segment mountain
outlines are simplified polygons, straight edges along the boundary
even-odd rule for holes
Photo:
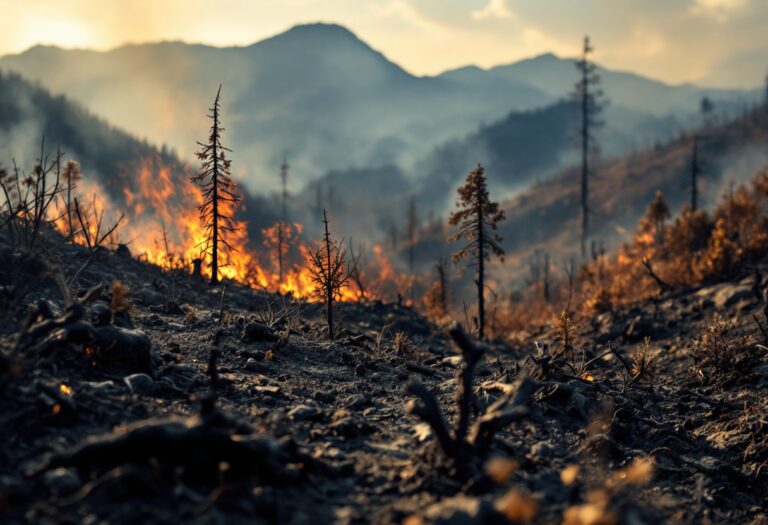
[[[671,115],[681,117],[697,115],[702,97],[707,96],[723,105],[722,110],[753,103],[760,94],[757,90],[746,90],[705,88],[689,84],[671,85],[633,73],[611,70],[598,66],[597,71],[601,79],[601,86],[611,104],[660,117]],[[506,90],[508,84],[523,82],[555,98],[565,98],[572,90],[576,80],[576,60],[558,57],[550,52],[536,57],[511,64],[482,69],[472,66],[446,72],[437,77],[474,89],[483,90],[491,95]]]
[[[227,130],[223,140],[234,150],[232,156],[235,175],[256,191],[276,188],[278,167],[285,154],[292,163],[291,182],[299,187],[328,171],[397,164],[412,178],[414,162],[429,155],[438,144],[475,132],[483,123],[494,122],[511,111],[528,111],[555,103],[570,90],[575,78],[574,62],[549,55],[487,70],[471,67],[432,77],[416,77],[392,62],[342,26],[330,24],[310,24],[297,27],[249,46],[220,48],[174,42],[128,45],[104,52],[38,46],[20,54],[0,58],[0,68],[14,70],[57,93],[65,94],[118,126],[158,144],[166,144],[189,160],[198,141],[205,136],[208,125],[206,113],[220,82],[223,86],[223,122]],[[601,70],[614,107],[607,116],[609,136],[634,135],[649,143],[669,129],[655,125],[636,134],[633,125],[664,116],[669,110],[688,117],[697,112],[701,91],[691,86],[669,86],[634,75]],[[747,95],[734,91],[712,91],[712,98],[734,100]],[[626,141],[608,153],[623,153],[635,146]]]
[[[296,180],[307,181],[330,169],[382,163],[417,157],[433,145],[511,109],[547,103],[550,97],[523,83],[515,83],[515,89],[499,100],[468,96],[464,90],[438,78],[414,77],[338,25],[315,24],[298,27],[248,47],[217,48],[173,42],[125,46],[108,52],[73,50],[37,46],[22,54],[0,59],[0,67],[17,71],[58,93],[65,93],[96,113],[134,133],[159,144],[167,144],[188,158],[207,129],[206,110],[210,105],[219,83],[223,84],[223,121],[228,130],[225,140],[234,150],[232,157],[235,173],[261,187],[274,179],[280,161],[286,152],[292,160]]]

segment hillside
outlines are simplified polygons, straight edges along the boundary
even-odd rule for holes
[[[124,185],[134,189],[135,175],[140,169],[142,159],[153,159],[179,173],[186,170],[176,157],[164,150],[159,150],[104,121],[63,96],[56,96],[13,73],[0,73],[0,162],[7,166],[15,159],[21,168],[28,168],[39,158],[41,141],[44,135],[48,154],[59,146],[68,159],[74,159],[79,162],[84,173],[102,184],[112,198],[122,199]]]
[[[196,192],[188,179],[194,170],[166,148],[157,148],[106,122],[66,97],[53,95],[41,86],[33,84],[14,73],[0,73],[0,164],[10,170],[14,161],[21,170],[28,172],[40,157],[41,139],[45,138],[45,155],[52,159],[58,147],[64,154],[64,161],[73,160],[79,163],[83,179],[81,186],[89,201],[93,191],[106,200],[108,217],[126,211],[126,219],[134,223],[133,235],[138,237],[123,240],[150,244],[148,227],[156,228],[164,218],[172,232],[181,235],[183,226],[178,215],[169,220],[169,211],[176,208],[195,215],[196,201],[190,194]],[[248,222],[249,229],[255,239],[263,227],[274,224],[275,208],[266,197],[245,192],[244,204],[237,217]]]
[[[379,302],[341,304],[343,330],[335,342],[327,342],[317,306],[258,292],[228,281],[225,294],[180,272],[171,273],[105,249],[93,259],[87,251],[46,232],[39,253],[16,252],[5,244],[0,230],[0,281],[5,299],[0,304],[0,521],[10,524],[96,521],[114,523],[334,523],[505,524],[517,522],[560,524],[601,517],[603,523],[764,523],[768,448],[764,432],[768,373],[764,348],[743,342],[748,335],[765,344],[750,315],[762,315],[764,280],[742,275],[693,292],[679,293],[605,314],[572,329],[580,361],[561,348],[557,331],[541,326],[535,336],[476,344],[472,339],[429,322],[410,309]],[[706,360],[707,344],[696,339],[717,324],[720,315],[735,319],[720,341],[728,356],[719,367]],[[470,433],[441,434],[457,427],[461,412],[469,417]]]
[[[57,93],[64,93],[112,123],[157,144],[167,144],[187,159],[205,127],[205,112],[220,82],[223,86],[223,109],[231,136],[236,175],[252,188],[275,188],[279,163],[285,153],[292,159],[294,181],[300,186],[329,170],[395,164],[409,172],[413,162],[428,155],[435,146],[473,132],[483,123],[493,122],[512,111],[525,111],[555,103],[572,88],[575,76],[573,61],[546,56],[488,70],[470,68],[433,77],[414,77],[339,25],[311,24],[295,28],[247,47],[218,48],[173,42],[124,46],[104,53],[39,46],[17,55],[0,58],[0,67],[14,70]],[[670,135],[669,125],[648,125],[648,117],[677,119],[673,128],[684,126],[697,111],[702,90],[691,86],[670,86],[634,75],[603,71],[607,91],[616,108],[608,114],[609,137],[623,136],[625,140],[607,141],[608,153],[622,153]],[[705,91],[725,110],[749,95],[739,91]]]
[[[692,135],[685,135],[658,148],[610,161],[599,166],[592,175],[590,195],[592,222],[591,238],[604,243],[608,249],[625,240],[634,229],[638,219],[657,191],[662,191],[675,214],[690,198],[690,170],[692,154]],[[509,256],[510,277],[526,270],[526,260],[535,249],[547,250],[556,261],[578,256],[579,224],[579,171],[575,168],[566,170],[532,187],[504,205],[508,218],[500,227]],[[703,167],[699,182],[699,205],[707,209],[728,191],[730,180],[735,184],[748,181],[768,164],[768,122],[765,118],[765,109],[760,107],[724,125],[695,131],[703,137],[699,149],[699,161]]]

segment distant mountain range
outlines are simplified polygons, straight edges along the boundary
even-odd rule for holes
[[[223,121],[227,130],[224,141],[233,149],[234,172],[255,192],[275,188],[280,160],[287,154],[293,167],[292,180],[298,187],[328,171],[394,165],[400,166],[411,180],[424,174],[416,167],[440,145],[471,135],[486,123],[498,121],[511,112],[525,112],[559,102],[572,88],[576,74],[573,61],[548,55],[485,70],[470,66],[431,77],[414,77],[339,25],[313,24],[298,27],[247,47],[220,48],[174,42],[125,46],[105,52],[38,46],[20,54],[0,58],[0,68],[16,71],[56,93],[65,94],[115,125],[157,144],[167,144],[183,158],[191,158],[197,140],[204,138],[208,124],[206,114],[219,83],[223,84]],[[756,98],[756,91],[710,90],[688,85],[672,86],[636,75],[600,69],[611,104],[604,133],[606,154],[619,154],[669,136],[690,123],[704,93],[726,108],[748,103]],[[510,138],[528,134],[531,142],[550,140],[547,135],[536,136],[532,129],[520,128]]]

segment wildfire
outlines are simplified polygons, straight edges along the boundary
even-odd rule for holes
[[[206,252],[207,231],[201,221],[198,210],[202,200],[200,189],[183,174],[175,174],[156,159],[144,159],[136,176],[124,179],[133,182],[122,189],[122,202],[114,202],[98,184],[82,184],[77,194],[89,193],[89,213],[97,217],[102,209],[117,220],[119,209],[125,216],[117,233],[120,238],[108,239],[113,246],[123,241],[141,259],[168,270],[190,269],[194,260],[202,260],[204,276],[210,265],[210,258]],[[302,238],[302,224],[278,224],[262,230],[262,243],[266,250],[255,251],[248,234],[247,223],[243,221],[233,221],[237,231],[227,233],[227,241],[234,249],[220,254],[220,277],[246,284],[254,288],[313,300],[315,288],[308,267],[310,245]],[[341,292],[340,301],[355,301],[382,297],[386,289],[400,289],[399,276],[380,245],[376,245],[366,267],[359,270],[361,281],[365,283],[365,295],[357,283],[352,281]],[[59,208],[55,227],[62,233],[69,233],[66,209]],[[278,237],[282,225],[283,268],[282,279],[277,265]],[[222,212],[228,215],[235,215],[230,203],[222,203],[226,207]],[[74,241],[84,245],[83,236],[75,236]],[[80,229],[77,218],[73,216],[74,230]]]

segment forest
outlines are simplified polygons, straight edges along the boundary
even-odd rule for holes
[[[573,43],[572,60],[548,54],[489,69],[469,66],[434,75],[413,76],[340,25],[307,23],[247,47],[219,47],[171,42],[131,44],[104,52],[44,45],[0,57],[0,522],[12,524],[310,523],[431,525],[524,524],[602,525],[768,523],[768,83],[752,88],[713,88],[667,83],[599,65],[600,50],[588,35]]]

